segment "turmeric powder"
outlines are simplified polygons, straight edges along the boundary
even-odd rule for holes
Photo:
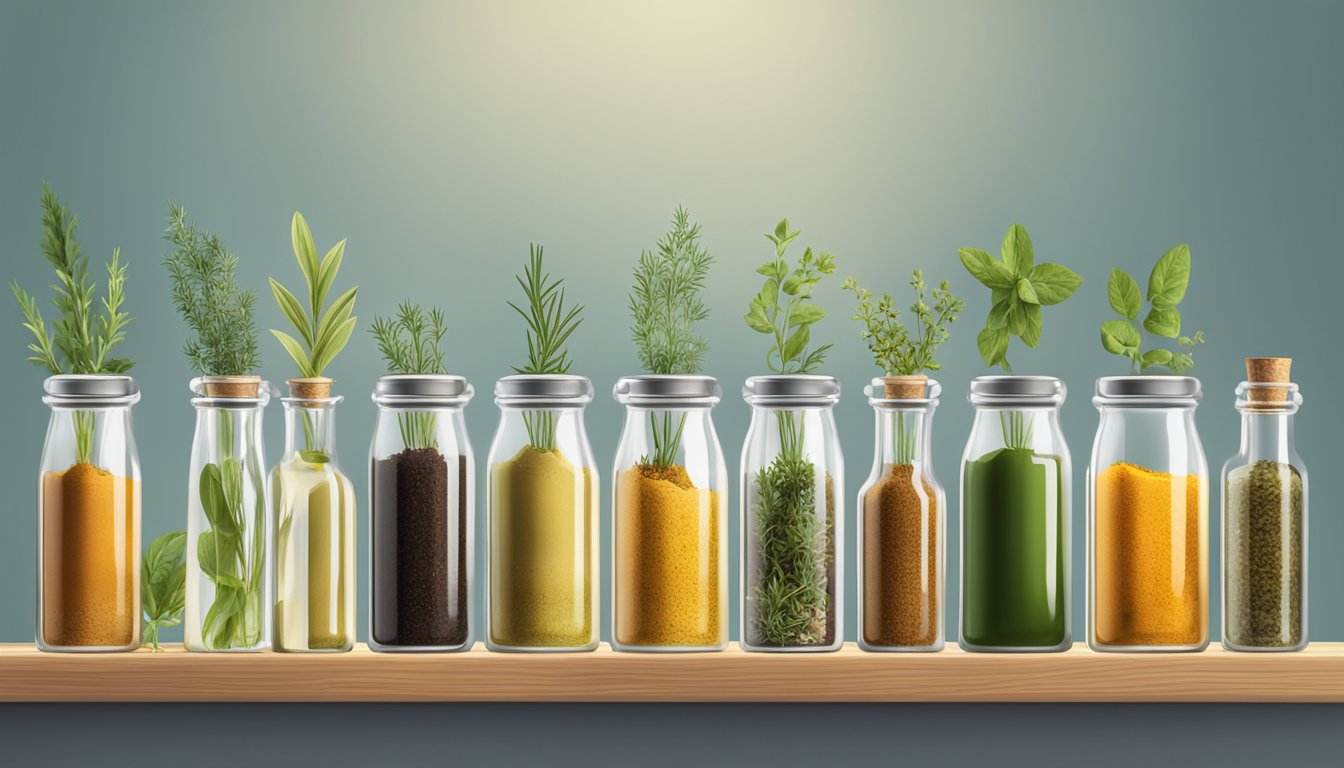
[[[1127,646],[1200,646],[1207,639],[1207,555],[1205,529],[1207,506],[1206,490],[1195,475],[1177,476],[1122,462],[1103,469],[1095,479],[1094,564],[1094,641],[1102,645]]]

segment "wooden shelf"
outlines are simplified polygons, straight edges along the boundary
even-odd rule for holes
[[[937,654],[873,654],[850,646],[830,654],[759,654],[732,649],[719,653],[669,655],[616,653],[604,646],[596,652],[572,654],[499,654],[479,648],[460,654],[378,654],[360,646],[348,654],[191,654],[173,646],[158,654],[43,654],[30,645],[0,645],[0,701],[641,701],[1064,702],[1344,702],[1344,643],[1317,643],[1300,653],[1274,654],[1229,653],[1215,647],[1198,654],[1095,654],[1080,644],[1061,654],[967,654],[953,647]]]

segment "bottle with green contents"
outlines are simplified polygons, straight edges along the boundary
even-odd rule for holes
[[[1063,382],[1051,376],[981,376],[972,381],[969,397],[977,412],[962,464],[961,527],[962,550],[960,647],[971,652],[1042,652],[1067,650],[1072,644],[1070,629],[1070,456],[1059,425],[1059,410],[1067,394]]]

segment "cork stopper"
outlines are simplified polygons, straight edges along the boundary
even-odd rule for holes
[[[1250,402],[1277,403],[1285,402],[1288,398],[1292,358],[1248,357],[1245,361],[1248,382],[1252,384],[1283,384],[1283,387],[1257,386],[1250,387],[1247,393]]]
[[[333,379],[325,377],[316,377],[314,378],[292,378],[285,381],[289,387],[291,397],[302,399],[325,399],[331,397],[331,387]]]
[[[922,374],[917,375],[889,376],[882,378],[884,389],[884,397],[888,400],[920,400],[926,397],[928,377]]]
[[[201,380],[205,396],[217,398],[257,398],[259,393],[261,378],[257,376],[204,376]]]

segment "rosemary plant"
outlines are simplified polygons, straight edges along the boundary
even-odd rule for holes
[[[95,284],[88,274],[87,261],[77,237],[78,221],[57,198],[50,186],[44,183],[41,204],[43,209],[42,224],[44,234],[41,246],[44,257],[55,269],[57,281],[52,287],[55,294],[51,301],[57,313],[49,331],[36,299],[14,281],[9,284],[24,319],[23,326],[36,338],[27,345],[31,353],[26,359],[46,369],[52,374],[122,374],[133,366],[132,359],[111,357],[112,348],[125,340],[125,329],[132,318],[123,310],[126,267],[119,262],[119,248],[113,250],[113,258],[106,266],[108,276],[105,295],[97,301],[101,308],[95,307]],[[75,411],[72,418],[76,447],[76,463],[92,463],[97,414],[87,411]]]
[[[375,317],[370,329],[391,373],[410,374],[445,374],[441,344],[446,332],[446,324],[443,311],[433,307],[427,314],[417,305],[404,301],[393,318]],[[435,412],[426,410],[398,414],[398,422],[404,446],[408,449],[437,449],[437,418]]]
[[[566,309],[563,279],[555,279],[543,271],[543,248],[535,244],[530,246],[530,259],[522,276],[515,276],[525,295],[528,308],[524,309],[511,301],[507,303],[527,322],[528,363],[514,369],[517,373],[534,375],[567,373],[572,365],[566,342],[582,321],[583,305]],[[523,418],[531,446],[540,451],[550,452],[556,450],[556,417],[552,411],[525,411]]]
[[[709,313],[700,297],[713,258],[699,243],[700,227],[690,222],[688,211],[678,206],[673,218],[673,228],[659,242],[655,252],[644,251],[634,272],[634,284],[627,300],[633,321],[631,331],[643,367],[651,374],[683,375],[699,373],[708,342],[694,331],[695,324],[706,319]],[[678,417],[667,411],[648,413],[654,449],[652,458],[644,457],[640,463],[668,468],[675,463],[687,417],[684,412]]]

